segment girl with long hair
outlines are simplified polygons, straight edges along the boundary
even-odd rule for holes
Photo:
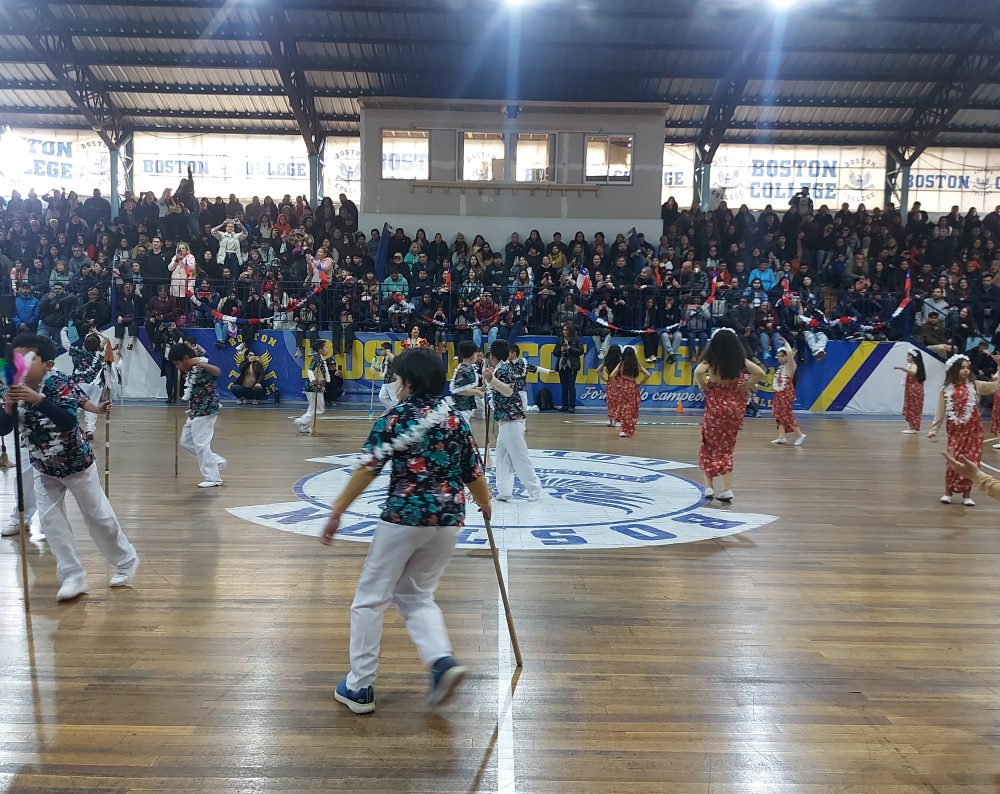
[[[608,421],[608,427],[613,427],[621,420],[617,413],[618,404],[616,396],[619,384],[618,380],[613,378],[613,374],[620,363],[622,358],[622,348],[618,345],[611,345],[599,370],[598,375],[599,382],[604,382],[606,390],[606,402]]]
[[[956,354],[947,360],[944,384],[940,392],[934,422],[928,434],[929,440],[934,441],[942,424],[946,422],[948,454],[957,459],[963,456],[977,464],[981,461],[983,444],[982,421],[979,409],[979,396],[996,395],[1000,389],[1000,381],[976,381],[973,377],[969,358],[963,354]],[[970,507],[976,505],[971,496],[972,482],[948,465],[945,478],[945,492],[940,501],[944,504],[952,504],[952,494],[961,493],[963,497],[963,504]]]
[[[994,395],[992,406],[990,430],[994,437],[1000,436],[1000,392]],[[1000,378],[1000,347],[996,347],[991,354],[994,363],[997,367],[997,371],[994,375],[994,380]],[[1000,450],[1000,441],[992,445],[993,449]]]
[[[746,359],[743,346],[734,332],[728,329],[719,329],[711,339],[694,373],[694,381],[704,393],[705,407],[701,430],[701,445],[699,455],[699,465],[706,478],[706,496],[728,504],[734,497],[732,488],[733,454],[738,433],[742,426],[743,417],[749,398],[765,375],[764,371],[754,363]],[[715,479],[721,476],[724,482],[724,490],[716,495],[714,487]]]
[[[902,414],[909,427],[901,432],[909,435],[918,433],[921,428],[921,423],[924,405],[924,384],[926,380],[926,371],[921,353],[915,349],[910,349],[907,354],[907,366],[898,366],[893,369],[905,372],[903,409]]]
[[[797,366],[794,352],[786,340],[782,339],[782,345],[777,354],[777,358],[779,365],[775,371],[772,411],[778,430],[778,437],[771,442],[774,445],[788,445],[787,433],[795,433],[797,437],[794,442],[794,446],[801,446],[807,437],[798,425],[794,417],[792,407],[796,396],[794,382]]]
[[[612,373],[611,380],[619,381],[615,393],[616,404],[615,413],[620,420],[622,428],[618,436],[632,438],[635,434],[641,398],[640,389],[650,377],[650,373],[639,364],[635,349],[631,346],[626,346],[622,354],[621,362]]]

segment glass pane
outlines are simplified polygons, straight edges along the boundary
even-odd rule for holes
[[[608,142],[606,137],[588,137],[586,147],[586,179],[596,181],[605,181],[608,174]]]
[[[632,142],[632,136],[615,136],[608,139],[609,164],[608,171],[609,181],[622,181],[626,182],[631,180]]]
[[[529,133],[518,133],[515,156],[516,173],[515,178],[517,182],[554,182],[555,134]]]
[[[463,136],[463,155],[461,179],[465,181],[504,181],[505,146],[503,133],[465,132]]]
[[[382,135],[382,179],[425,180],[429,178],[429,132],[383,130]]]

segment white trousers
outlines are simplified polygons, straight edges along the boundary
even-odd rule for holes
[[[481,418],[485,418],[485,397],[476,395],[475,399],[476,403],[476,412]]]
[[[37,470],[28,463],[28,454],[27,449],[22,447],[21,456],[23,469],[22,474],[22,481],[24,508],[24,516],[25,528],[29,525],[37,510],[37,506],[35,494],[35,480],[37,476]],[[10,525],[18,524],[19,518],[16,496],[16,485],[15,483],[14,502],[10,516]]]
[[[392,383],[383,383],[379,391],[378,398],[380,402],[386,410],[393,408],[398,402],[398,400],[395,381]]]
[[[83,471],[63,478],[35,473],[35,488],[40,524],[57,564],[57,576],[62,581],[85,573],[79,558],[72,528],[67,517],[65,499],[67,490],[72,493],[91,538],[107,561],[119,569],[135,559],[136,551],[122,530],[117,517],[100,484],[96,463]]]
[[[515,473],[526,489],[529,497],[535,497],[541,494],[541,484],[534,470],[528,454],[528,450],[525,439],[525,420],[500,421],[496,444],[496,483],[499,496],[509,498],[513,492],[513,482]]]
[[[97,421],[97,414],[83,410],[82,405],[78,410],[78,418],[82,417],[82,422],[80,422],[85,432],[94,433],[96,429]],[[90,401],[96,404],[99,402],[103,388],[99,380],[97,382],[89,384],[80,384],[80,388],[87,396]]]
[[[824,351],[827,345],[828,339],[825,333],[806,330],[803,335],[811,351],[814,355]]]
[[[434,601],[435,590],[452,554],[460,527],[415,527],[392,524],[379,521],[360,575],[351,611],[350,656],[351,669],[345,681],[349,690],[356,690],[373,685],[376,678],[385,611],[391,601],[395,603],[403,618],[408,632],[424,665],[429,667],[441,657],[453,655],[441,610]]]
[[[217,482],[222,480],[218,464],[224,459],[212,451],[211,444],[218,414],[208,416],[189,417],[183,427],[180,438],[180,446],[196,457],[203,480]]]
[[[325,413],[325,405],[324,394],[321,392],[314,392],[306,391],[307,405],[307,410],[303,415],[292,421],[301,429],[311,429],[314,415],[321,415]]]
[[[464,411],[459,411],[459,412],[471,427],[471,419],[473,415],[474,411],[472,410],[466,410]]]
[[[519,391],[518,393],[522,402],[522,409],[527,410],[529,406],[528,400],[528,396],[527,391]]]

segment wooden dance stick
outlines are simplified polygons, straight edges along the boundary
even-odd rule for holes
[[[14,405],[13,418],[14,423],[13,432],[15,451],[16,483],[16,496],[19,526],[19,545],[21,562],[23,605],[26,613],[30,611],[30,605],[28,581],[27,542],[28,529],[25,523],[24,508],[24,490],[22,470],[22,463],[19,422],[19,410],[17,405]]]
[[[113,371],[114,354],[111,342],[106,340],[104,354],[104,386],[100,398],[101,402],[112,400],[112,394],[110,385]],[[105,412],[105,421],[104,462],[104,488],[106,496],[110,496],[110,460],[111,438],[111,417],[110,412]]]
[[[490,546],[492,557],[505,614],[507,624],[517,668],[523,667],[522,658],[510,606],[507,589],[503,576],[496,544],[490,520],[484,516],[484,522]]]
[[[175,459],[174,474],[176,479],[179,475],[179,429],[178,422],[179,412],[174,410]],[[184,377],[182,372],[177,371],[177,381],[175,387],[175,397],[179,403],[178,408],[180,408],[183,404]]]
[[[312,407],[312,419],[310,436],[316,437],[317,419],[320,396],[323,393],[314,391],[311,393]]]

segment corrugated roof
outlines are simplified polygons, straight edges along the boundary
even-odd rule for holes
[[[849,0],[836,6],[799,4],[780,16],[759,0],[712,0],[666,4],[659,0],[581,0],[536,0],[518,19],[503,3],[468,0],[282,0],[291,33],[314,99],[322,133],[357,133],[358,97],[384,96],[580,102],[661,102],[667,104],[666,139],[697,138],[720,85],[730,77],[748,78],[724,140],[770,139],[887,144],[914,118],[914,108],[931,95],[937,82],[956,72],[960,54],[988,50],[993,40],[980,23],[989,16],[981,2],[925,0]],[[263,24],[252,6],[215,0],[178,4],[148,0],[67,0],[46,5],[55,29],[64,28],[77,54],[133,128],[287,130],[297,127],[267,40],[281,29]],[[30,37],[35,31],[12,11],[0,11],[0,19],[11,22],[0,36],[0,108],[7,123],[26,125],[47,118],[88,126],[46,65],[46,54]],[[942,132],[938,140],[988,145],[1000,140],[1000,74],[995,67]],[[750,54],[741,70],[731,71],[743,50]],[[512,30],[519,47],[508,53]]]

